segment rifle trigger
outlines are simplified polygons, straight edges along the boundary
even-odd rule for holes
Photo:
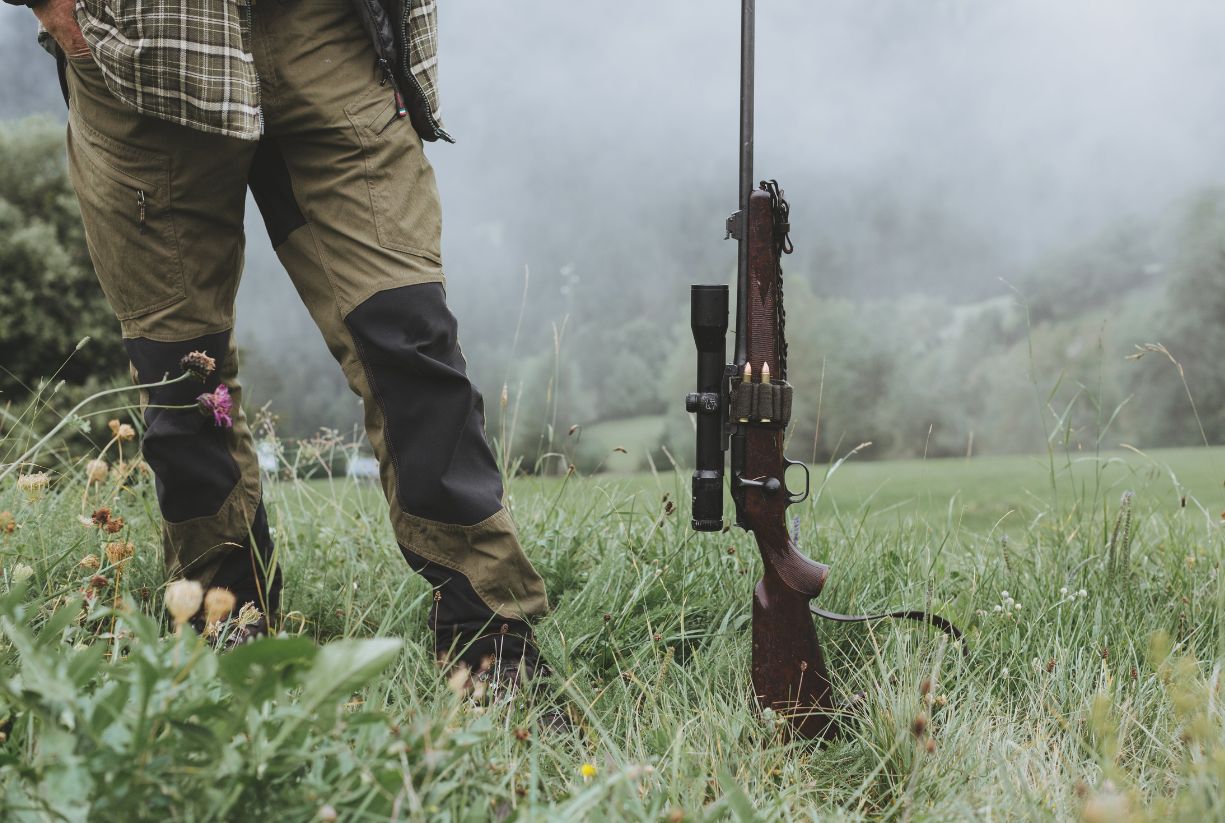
[[[805,463],[784,458],[786,466],[783,473],[785,478],[787,469],[797,466],[801,467],[803,471],[805,479],[805,485],[803,493],[798,495],[793,494],[787,489],[787,501],[789,505],[802,502],[808,498],[810,491],[811,481],[809,468]]]
[[[725,224],[726,234],[724,239],[733,239],[742,240],[740,231],[742,212],[739,210],[726,218]]]

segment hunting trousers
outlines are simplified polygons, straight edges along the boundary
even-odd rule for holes
[[[201,350],[217,361],[207,382],[189,381],[155,388],[141,395],[146,426],[141,449],[156,478],[168,572],[226,588],[272,613],[279,605],[280,577],[262,498],[260,471],[237,380],[238,364],[233,335],[235,298],[243,264],[245,191],[250,186],[275,250],[350,385],[363,401],[367,434],[377,456],[394,532],[404,557],[435,589],[431,620],[439,652],[466,648],[463,659],[473,664],[490,654],[531,654],[530,621],[548,608],[543,582],[523,552],[502,499],[501,477],[485,437],[482,398],[466,376],[455,320],[446,305],[440,251],[441,217],[435,178],[419,138],[386,82],[349,0],[251,4],[250,44],[259,78],[265,133],[257,143],[196,131],[131,111],[108,91],[101,69],[89,57],[69,60],[68,170],[79,198],[89,251],[103,289],[120,322],[135,380],[148,383],[181,373],[180,358]],[[191,406],[198,394],[226,385],[235,403],[232,427],[223,427]]]

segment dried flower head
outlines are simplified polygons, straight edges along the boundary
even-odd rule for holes
[[[136,436],[136,432],[133,426],[127,423],[123,423],[119,425],[115,435],[118,440],[122,442],[126,442],[134,440]]]
[[[86,476],[89,483],[101,483],[107,479],[109,472],[109,467],[105,460],[98,458],[89,461],[85,467]]]
[[[182,357],[180,363],[181,368],[186,372],[191,374],[201,381],[206,380],[214,371],[216,367],[216,360],[201,351],[192,351]]]
[[[99,557],[95,554],[90,553],[83,557],[78,564],[80,568],[89,571],[94,571],[100,568],[101,563]]]
[[[172,582],[167,585],[164,597],[165,607],[175,621],[176,627],[180,627],[190,619],[200,608],[203,598],[203,588],[197,581],[181,579]]]
[[[2,511],[0,514],[0,534],[12,534],[16,529],[16,521],[13,515],[10,511]]]
[[[101,590],[106,588],[111,584],[107,577],[100,575],[95,575],[91,577],[89,584],[90,588],[97,590]]]
[[[920,712],[915,717],[913,721],[911,730],[915,737],[920,738],[926,734],[928,724],[927,717],[924,713]]]
[[[235,627],[240,629],[251,626],[259,622],[263,617],[262,613],[252,602],[246,602],[239,610],[237,615],[234,620]]]
[[[112,512],[108,507],[101,507],[93,512],[91,518],[94,524],[98,526],[103,526],[110,520]]]
[[[124,528],[125,522],[122,517],[111,517],[106,523],[101,526],[103,530],[110,534],[116,534]]]
[[[222,384],[214,392],[200,394],[197,398],[197,403],[202,413],[206,415],[212,415],[214,423],[217,427],[230,428],[233,424],[232,416],[233,410],[233,402],[226,385]]]
[[[124,563],[134,555],[134,544],[128,541],[110,542],[105,548],[105,553],[108,561],[111,565],[118,566]]]
[[[50,477],[45,471],[19,475],[16,482],[17,488],[26,495],[27,499],[32,502],[40,499],[49,485]]]
[[[530,737],[530,730],[520,727],[514,730],[515,739],[521,742],[527,741]]]
[[[209,589],[204,598],[205,618],[207,627],[212,627],[228,618],[236,604],[236,597],[228,588],[217,587]]]

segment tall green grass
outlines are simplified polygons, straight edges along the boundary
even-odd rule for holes
[[[1225,754],[1219,687],[1224,648],[1221,517],[1209,500],[1225,475],[1221,450],[1107,456],[1108,465],[1017,471],[1024,461],[983,459],[839,466],[801,520],[801,544],[835,569],[822,604],[846,610],[925,605],[966,628],[965,651],[914,625],[819,626],[839,692],[865,691],[865,718],[826,747],[788,739],[780,722],[754,711],[748,674],[749,593],[760,567],[751,539],[738,531],[701,537],[688,530],[686,475],[676,470],[616,480],[579,477],[513,480],[509,499],[528,551],[549,583],[554,609],[540,627],[541,646],[556,672],[553,697],[482,707],[453,696],[432,664],[425,624],[429,593],[398,558],[377,489],[347,480],[269,481],[266,492],[286,583],[282,642],[405,638],[378,666],[317,696],[315,657],[298,645],[232,665],[191,638],[157,637],[161,586],[159,527],[151,481],[140,471],[85,487],[83,465],[58,465],[45,492],[26,496],[10,478],[0,491],[0,527],[6,605],[0,607],[1,801],[6,819],[213,819],[279,811],[282,819],[340,819],[847,820],[1218,819]],[[76,599],[96,574],[113,582],[113,570],[78,565],[110,539],[78,519],[105,502],[121,517],[137,552],[121,581],[131,615],[109,613],[110,589],[100,590],[99,605],[80,613]],[[576,725],[563,732],[536,723],[551,704],[567,705]],[[1014,513],[1003,525],[968,513],[995,506]],[[270,745],[292,718],[296,735]],[[1173,484],[1195,490],[1184,508]]]

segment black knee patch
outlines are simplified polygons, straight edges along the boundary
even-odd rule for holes
[[[161,342],[143,338],[125,339],[124,345],[141,383],[150,383],[181,374],[180,359],[191,351],[203,351],[217,362],[217,369],[203,384],[194,378],[149,390],[149,405],[144,414],[146,429],[141,444],[143,456],[154,472],[160,508],[166,521],[177,522],[217,513],[241,477],[240,471],[229,450],[227,432],[199,411],[195,404],[199,394],[216,390],[220,382],[218,376],[227,355],[230,335],[228,330],[181,342]],[[157,408],[160,406],[189,406],[185,408]]]
[[[259,142],[248,175],[248,184],[263,218],[272,246],[276,248],[282,244],[294,230],[306,224],[306,220],[301,211],[294,195],[289,172],[283,153],[275,138],[264,137]]]
[[[457,322],[447,307],[442,284],[430,283],[388,289],[373,295],[345,318],[374,396],[385,419],[385,438],[397,476],[399,505],[408,514],[448,524],[473,525],[501,510],[502,486],[495,459],[484,434],[483,399],[466,375],[466,366],[457,343]]]

